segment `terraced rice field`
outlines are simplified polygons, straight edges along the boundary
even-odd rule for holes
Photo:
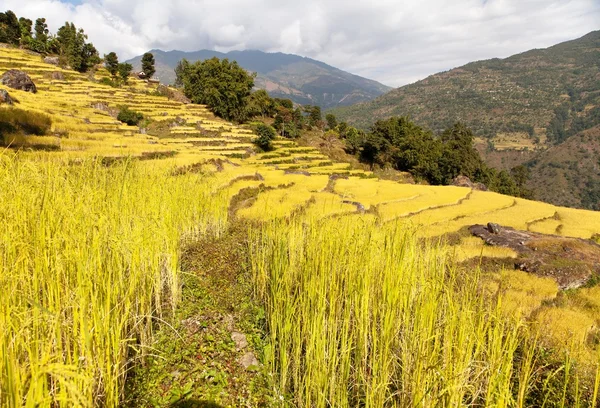
[[[0,292],[13,294],[0,300],[0,403],[33,405],[46,397],[61,405],[119,405],[131,338],[145,345],[153,335],[151,317],[178,303],[178,242],[193,235],[222,233],[229,221],[229,202],[242,191],[254,191],[233,216],[267,226],[252,236],[264,245],[254,249],[252,263],[257,293],[264,299],[271,329],[272,354],[264,359],[275,376],[281,399],[297,406],[350,406],[358,397],[365,406],[406,406],[419,401],[418,406],[447,406],[485,399],[492,406],[525,406],[525,392],[513,401],[510,372],[534,377],[527,366],[512,366],[523,323],[536,310],[535,322],[557,327],[555,339],[572,339],[590,360],[599,347],[585,337],[600,322],[595,288],[581,290],[567,308],[542,305],[559,291],[553,281],[515,272],[502,272],[457,289],[458,277],[441,274],[445,256],[460,261],[482,257],[512,258],[513,251],[484,246],[477,238],[464,238],[447,249],[424,244],[424,250],[403,231],[414,231],[417,238],[437,238],[477,223],[494,222],[514,228],[587,239],[600,233],[600,212],[570,209],[466,188],[403,184],[374,178],[370,172],[351,169],[347,163],[335,163],[315,149],[297,146],[293,140],[276,140],[274,152],[255,153],[251,131],[216,118],[204,106],[182,104],[153,94],[153,88],[132,78],[130,87],[115,89],[93,82],[108,75],[100,69],[93,78],[42,63],[40,57],[17,50],[0,48],[0,73],[13,67],[26,71],[38,85],[38,94],[8,90],[19,102],[19,108],[45,113],[53,119],[52,136],[31,138],[30,145],[53,145],[57,151],[0,152],[0,177],[32,177],[21,182],[31,191],[7,195],[8,179],[0,180],[5,208],[19,201],[27,212],[1,213],[0,220],[14,228],[0,236],[18,243],[6,249],[0,245]],[[168,123],[169,135],[162,137],[148,135],[145,129],[122,125],[111,113],[124,104],[156,121]],[[120,271],[127,270],[129,282],[105,293],[88,262],[123,284]],[[45,281],[31,278],[32,262],[52,258],[58,270],[44,269]],[[482,288],[498,296],[499,305],[489,307],[473,295]],[[87,260],[75,237],[99,252]],[[84,229],[73,221],[64,232],[61,225],[74,214],[86,222]],[[46,224],[35,227],[34,211],[47,215]],[[307,369],[303,353],[311,356],[318,369]],[[45,289],[35,286],[53,279],[61,284]],[[52,80],[51,72],[62,72],[65,80]],[[78,165],[91,179],[78,178]],[[398,334],[397,327],[408,327],[415,331]],[[424,350],[425,339],[435,339],[430,349]],[[106,158],[118,163],[114,168],[104,166]],[[91,325],[109,325],[90,334]],[[82,201],[75,192],[81,190],[90,196]],[[34,238],[42,253],[27,243]],[[29,332],[34,342],[18,337]],[[35,385],[25,380],[34,376],[40,380]],[[44,205],[47,196],[57,210]],[[462,297],[448,295],[448,286]],[[103,311],[102,319],[93,313],[96,308]],[[515,321],[503,320],[507,312]],[[20,280],[3,279],[17,274]]]

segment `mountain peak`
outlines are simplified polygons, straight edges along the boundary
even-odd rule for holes
[[[322,62],[306,57],[278,52],[265,52],[258,50],[246,50],[232,51],[225,53],[209,50],[201,50],[192,52],[152,50],[156,61],[157,76],[164,83],[172,84],[175,79],[174,69],[179,61],[184,58],[192,62],[208,59],[213,57],[224,58],[237,61],[240,66],[249,71],[258,73],[254,84],[258,88],[267,90],[272,97],[288,98],[297,103],[316,105],[326,108],[333,108],[371,100],[392,89],[375,81],[351,74]],[[138,69],[141,65],[141,55],[129,61]]]

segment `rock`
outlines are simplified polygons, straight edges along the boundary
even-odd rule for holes
[[[247,370],[251,369],[254,366],[259,366],[260,364],[256,357],[255,357],[254,353],[250,352],[246,352],[238,361],[240,365],[241,365]]]
[[[53,57],[47,56],[49,57],[45,57],[43,61],[48,64],[55,65],[59,65],[59,58],[57,57]]]
[[[56,72],[52,72],[51,77],[51,79],[56,80],[64,81],[65,79],[65,77],[63,73],[59,71],[54,71]]]
[[[0,79],[0,83],[14,89],[20,90],[28,92],[37,93],[37,89],[35,85],[29,76],[25,72],[18,70],[13,70],[8,71],[4,73]]]
[[[229,314],[225,315],[224,315],[222,319],[223,323],[229,332],[230,331],[234,331],[234,319],[233,315]]]
[[[495,223],[488,223],[487,226],[487,230],[491,233],[495,234],[499,234],[501,230],[501,226]],[[523,245],[522,243],[521,245]]]
[[[246,336],[242,333],[236,332],[231,333],[231,337],[235,344],[237,351],[242,350],[248,346],[248,342]]]
[[[528,231],[521,231],[508,227],[503,227],[490,222],[487,226],[481,225],[473,225],[469,227],[469,231],[489,245],[509,248],[517,253],[513,264],[515,269],[534,274],[541,277],[552,278],[561,290],[574,289],[586,284],[593,276],[600,278],[600,245],[594,241],[577,238],[571,238]]]
[[[478,182],[476,183],[474,183],[474,187],[472,187],[476,190],[483,191],[488,191],[488,189],[486,185],[482,183]]]
[[[474,186],[474,185],[470,178],[465,176],[459,175],[453,179],[451,184],[455,186],[471,188],[475,187]]]
[[[105,102],[93,102],[91,105],[91,107],[95,109],[104,111],[108,111],[109,107],[109,105]]]
[[[479,182],[475,183],[472,182],[469,177],[461,175],[459,175],[453,179],[451,184],[455,186],[464,187],[482,191],[487,191],[488,189],[484,184]]]
[[[0,104],[4,104],[3,103],[10,105],[13,105],[14,103],[13,99],[11,97],[7,91],[5,90],[0,89]]]

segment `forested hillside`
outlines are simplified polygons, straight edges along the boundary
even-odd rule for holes
[[[423,80],[394,90],[372,101],[334,110],[337,118],[366,129],[376,120],[401,115],[408,115],[417,123],[437,131],[443,130],[458,120],[462,121],[479,136],[492,137],[500,133],[525,132],[533,139],[542,138],[547,135],[550,142],[559,142],[576,133],[600,123],[600,31],[594,31],[576,40],[565,42],[546,49],[536,49],[504,59],[494,59],[470,63],[464,66],[430,76]]]

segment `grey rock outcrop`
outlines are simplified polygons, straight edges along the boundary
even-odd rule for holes
[[[59,65],[59,59],[58,57],[54,57],[48,56],[49,57],[45,57],[43,61],[48,64],[55,65]]]
[[[0,83],[11,88],[28,92],[37,93],[37,89],[36,86],[29,76],[23,71],[13,69],[8,71],[4,73],[0,79]]]
[[[13,105],[14,103],[13,99],[11,97],[7,91],[5,90],[0,89],[0,104],[4,104]]]

